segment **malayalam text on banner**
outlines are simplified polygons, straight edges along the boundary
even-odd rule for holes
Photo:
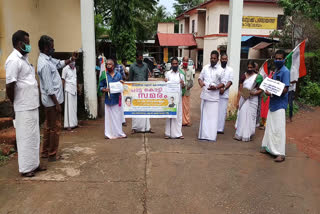
[[[180,88],[180,84],[172,84],[161,81],[143,81],[139,82],[124,82],[124,89],[122,99],[124,110],[124,114],[126,118],[176,118],[179,100]]]

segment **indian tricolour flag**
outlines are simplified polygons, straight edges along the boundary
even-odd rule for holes
[[[300,78],[306,75],[307,71],[306,70],[304,52],[305,54],[305,44],[306,40],[305,40],[299,44],[286,58],[286,66],[290,71],[290,81],[297,81],[299,77]]]
[[[105,57],[101,56],[103,57],[99,57],[100,65],[99,81],[98,88],[98,96],[102,96],[103,94],[100,90],[100,82],[105,81],[106,79],[106,72]]]
[[[271,59],[267,59],[269,60],[266,60],[260,68],[259,72],[260,76],[261,74],[264,80],[267,76],[268,78],[268,61]]]

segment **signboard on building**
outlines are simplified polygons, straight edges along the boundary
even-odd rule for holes
[[[251,29],[277,29],[277,18],[275,17],[267,17],[249,16],[243,16],[242,23],[242,28]]]

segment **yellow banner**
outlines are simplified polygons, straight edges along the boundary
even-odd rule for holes
[[[266,17],[248,16],[243,16],[242,23],[242,28],[251,29],[277,29],[277,18],[275,17]]]

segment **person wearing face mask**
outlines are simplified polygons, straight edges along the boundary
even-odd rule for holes
[[[168,138],[175,139],[184,139],[183,135],[182,134],[182,116],[183,112],[182,107],[182,90],[180,90],[179,96],[179,100],[177,105],[177,118],[169,118],[166,120],[165,135],[165,139],[170,139]],[[181,89],[183,89],[186,87],[184,74],[179,71],[179,67],[178,60],[175,56],[171,60],[171,70],[166,73],[165,76],[165,82],[176,84],[179,84]]]
[[[274,63],[276,68],[273,74],[272,79],[279,81],[285,84],[285,88],[280,96],[273,95],[266,90],[265,94],[270,97],[269,110],[267,117],[266,127],[264,135],[260,152],[263,153],[269,153],[276,156],[274,162],[281,162],[285,160],[285,155],[286,133],[286,120],[285,111],[288,105],[288,91],[290,84],[290,73],[284,64],[285,64],[285,53],[282,49],[275,52],[275,59]]]
[[[29,35],[27,32],[20,30],[13,34],[12,41],[14,49],[5,62],[6,78],[6,92],[8,97],[13,104],[14,108],[15,116],[16,140],[18,151],[18,159],[19,171],[23,177],[33,177],[37,171],[45,169],[40,167],[39,153],[40,147],[39,113],[38,111],[39,103],[39,97],[38,84],[35,76],[35,72],[33,67],[28,60],[28,54],[31,50]]]
[[[142,52],[137,52],[136,57],[136,62],[131,65],[129,71],[129,81],[148,81],[149,73],[150,72],[147,64],[143,62],[143,56]],[[152,133],[154,132],[151,130],[150,120],[149,118],[132,118],[132,134],[137,133],[143,133],[147,132]]]
[[[210,64],[204,66],[202,70],[198,79],[198,82],[202,90],[200,97],[201,99],[201,118],[198,139],[203,140],[215,142],[217,137],[218,122],[219,106],[219,101],[220,97],[219,93],[221,89],[225,87],[226,81],[223,74],[223,68],[218,64],[219,58],[219,53],[215,50],[210,53]]]
[[[40,37],[38,44],[40,50],[40,54],[38,58],[38,62],[37,71],[39,77],[40,83],[41,101],[45,108],[45,118],[44,137],[41,158],[48,158],[48,161],[51,162],[61,159],[61,156],[57,155],[59,144],[59,135],[61,123],[61,105],[64,101],[62,81],[58,71],[58,69],[62,68],[76,60],[78,54],[75,52],[73,53],[71,58],[66,60],[59,60],[52,57],[55,50],[54,47],[54,40],[48,36],[44,35]]]
[[[247,64],[247,71],[241,76],[239,88],[238,101],[238,115],[236,123],[236,132],[233,139],[240,141],[251,141],[255,133],[256,125],[256,119],[258,104],[258,96],[263,92],[259,87],[263,80],[263,77],[259,74],[255,74],[255,64],[253,60],[249,60]]]
[[[219,109],[219,115],[218,130],[218,134],[224,134],[225,120],[226,120],[228,103],[229,99],[229,88],[231,87],[233,80],[233,69],[227,65],[228,61],[228,57],[226,53],[225,52],[221,54],[221,58],[220,61],[222,69],[223,69],[223,73],[225,81],[227,81],[226,86],[220,89]]]
[[[123,83],[122,76],[120,72],[115,70],[114,62],[112,59],[108,59],[106,63],[106,69],[107,69],[105,81],[101,81],[99,87],[101,91],[102,92],[106,92],[105,99],[105,130],[104,134],[106,139],[115,139],[126,138],[126,136],[122,129],[122,117],[123,111],[121,110],[121,106],[119,105],[121,93],[110,93],[110,91],[109,84],[113,82],[119,82],[119,81]]]
[[[64,106],[64,128],[66,128],[70,132],[72,128],[76,128],[78,126],[77,111],[77,70],[75,66],[75,62],[72,62],[62,70],[62,80],[64,88],[65,101]]]
[[[186,86],[183,90],[182,88],[182,99],[183,111],[182,109],[183,115],[183,120],[182,125],[185,126],[191,126],[190,109],[190,98],[191,92],[190,92],[193,85],[194,80],[192,72],[189,68],[188,66],[189,62],[189,59],[186,55],[182,60],[182,64],[179,72],[183,74],[185,78]]]

